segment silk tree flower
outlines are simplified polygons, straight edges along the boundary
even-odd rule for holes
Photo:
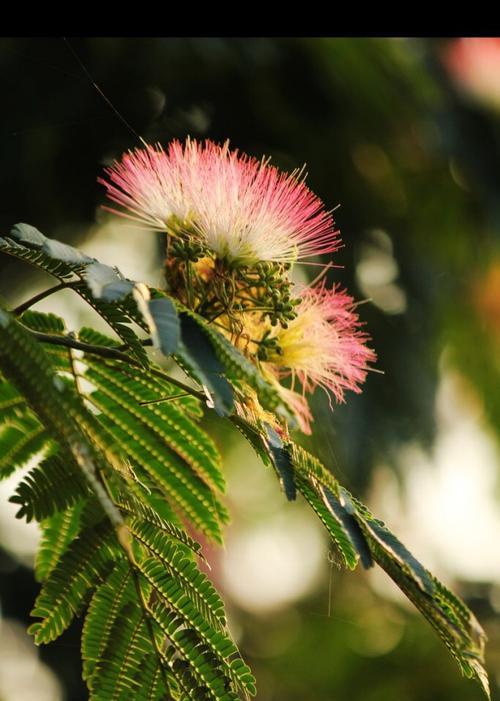
[[[150,229],[195,239],[209,249],[220,259],[232,265],[253,265],[263,260],[286,263],[337,250],[340,240],[331,213],[326,211],[320,199],[305,185],[303,171],[295,171],[289,174],[280,171],[266,160],[258,160],[230,148],[227,140],[222,146],[208,140],[203,143],[188,138],[184,144],[174,140],[165,151],[160,145],[149,146],[126,153],[121,160],[105,170],[107,179],[101,177],[98,181],[106,187],[108,197],[122,208],[117,213],[130,218]]]
[[[376,360],[375,352],[366,345],[369,337],[361,328],[362,324],[355,310],[355,304],[352,298],[337,286],[329,289],[324,281],[319,285],[305,288],[300,295],[301,301],[297,308],[297,316],[286,328],[277,330],[280,352],[270,356],[266,366],[267,372],[279,380],[291,376],[291,386],[289,390],[280,384],[282,396],[296,413],[302,430],[309,434],[311,417],[305,395],[312,392],[319,386],[327,392],[331,405],[332,397],[339,403],[345,401],[345,391],[361,392],[360,385],[364,382],[371,363]],[[301,393],[296,391],[297,382],[301,384]]]
[[[446,48],[443,57],[443,61],[454,81],[471,96],[479,101],[496,109],[500,109],[500,37],[473,37],[453,40]]]

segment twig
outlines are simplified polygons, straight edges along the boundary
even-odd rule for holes
[[[40,301],[54,293],[66,288],[70,287],[75,283],[71,282],[62,282],[39,293],[23,303],[13,310],[11,311],[14,315],[18,316],[28,309],[36,303]]]
[[[190,394],[184,391],[183,393],[176,394],[171,396],[158,398],[156,399],[141,401],[139,403],[140,406],[144,406],[159,403],[171,401],[187,396]]]
[[[138,368],[143,369],[142,364],[127,354],[115,348],[90,344],[80,341],[68,336],[62,336],[27,330],[38,340],[45,343],[81,350],[87,353],[97,355],[106,359],[117,360]],[[204,402],[206,401],[206,397],[204,393],[190,387],[181,381],[171,377],[164,372],[155,368],[149,368],[149,372],[153,375],[165,381],[178,387],[185,392]]]

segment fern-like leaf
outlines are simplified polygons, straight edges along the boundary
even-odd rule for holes
[[[9,476],[16,468],[24,466],[31,458],[42,451],[47,446],[47,435],[45,430],[38,420],[31,415],[21,415],[11,419],[11,423],[7,424],[0,428],[0,479]]]
[[[64,510],[89,494],[88,485],[77,466],[72,462],[63,460],[61,456],[56,454],[48,457],[25,477],[18,486],[15,494],[9,499],[13,503],[19,504],[20,508],[16,515],[18,519],[25,517],[28,522],[34,519],[41,521],[55,514]]]
[[[256,366],[251,362],[231,343],[216,329],[208,325],[203,318],[178,304],[182,311],[180,315],[182,336],[185,348],[188,354],[185,360],[192,360],[193,351],[206,346],[207,341],[211,347],[219,366],[212,359],[211,377],[216,376],[222,373],[236,386],[243,385],[252,388],[264,408],[279,414],[284,418],[293,422],[293,416],[277,391],[262,375]],[[198,364],[203,368],[203,358],[197,355]],[[182,353],[177,352],[182,357]]]
[[[115,271],[74,248],[48,238],[29,225],[20,224],[0,242],[0,250],[43,269],[80,295],[120,337],[125,347],[92,330],[82,330],[77,348],[86,351],[76,359],[63,321],[54,316],[25,311],[20,321],[0,307],[0,478],[43,451],[46,457],[20,484],[11,500],[21,506],[17,516],[41,521],[42,541],[35,572],[44,583],[32,614],[41,619],[30,627],[38,644],[56,639],[89,604],[82,642],[84,672],[94,701],[232,701],[255,692],[254,679],[228,634],[222,602],[211,583],[195,564],[201,549],[181,528],[178,514],[219,542],[227,513],[218,495],[226,488],[216,447],[195,422],[202,414],[199,400],[187,397],[165,373],[150,362],[139,337],[131,328],[132,323],[150,334],[164,355],[174,354],[180,366],[205,389],[207,404],[232,420],[267,464],[274,468],[289,500],[299,491],[321,519],[349,567],[377,562],[432,624],[468,676],[477,678],[488,695],[488,681],[483,668],[484,633],[467,606],[428,572],[388,528],[347,492],[319,461],[266,425],[254,425],[235,413],[240,398],[251,394],[266,409],[289,421],[292,416],[276,390],[228,340],[196,314],[159,292],[121,278]],[[204,395],[197,389],[192,393],[201,400]]]
[[[339,515],[339,520],[345,527],[344,531],[363,558],[363,547],[367,546],[371,558],[381,566],[435,629],[458,662],[463,672],[469,677],[474,677],[481,685],[486,695],[490,696],[487,676],[484,670],[484,655],[485,635],[476,619],[464,603],[428,572],[383,523],[375,518],[365,506],[351,496],[318,461],[301,448],[291,444],[292,462],[302,479],[310,483],[305,492],[313,490],[322,497],[326,505],[335,500],[349,517],[355,521],[363,536],[362,550],[343,519]],[[336,508],[331,508],[332,515],[336,514]]]
[[[186,554],[191,553],[197,557],[203,558],[200,544],[191,538],[186,532],[170,521],[165,520],[156,511],[136,498],[129,496],[122,496],[117,500],[117,504],[122,512],[126,513],[132,517],[134,516],[139,518],[144,522],[151,525],[158,531],[162,532],[170,539],[175,541],[182,549]]]
[[[144,699],[210,699],[236,701],[239,692],[254,693],[254,680],[227,633],[222,603],[207,577],[199,571],[192,557],[200,548],[177,526],[156,515],[148,505],[148,484],[140,480],[146,473],[169,493],[174,510],[183,510],[213,536],[220,539],[220,521],[227,515],[214,493],[224,486],[218,455],[212,443],[192,421],[199,407],[183,397],[164,404],[140,404],[161,393],[179,391],[161,380],[152,389],[151,378],[136,368],[124,375],[124,383],[116,381],[124,367],[121,362],[98,362],[86,354],[80,357],[77,368],[63,346],[47,351],[29,329],[29,323],[37,333],[61,335],[62,327],[53,319],[29,313],[23,325],[0,308],[0,367],[5,378],[26,401],[29,410],[6,427],[11,428],[27,419],[44,429],[44,440],[50,439],[51,453],[20,485],[13,500],[21,505],[21,515],[42,520],[42,545],[37,564],[37,576],[44,580],[32,614],[40,619],[29,628],[39,645],[56,639],[86,607],[93,596],[86,623],[83,648],[92,700],[138,701]],[[123,596],[118,596],[113,573],[129,573]],[[83,366],[95,390],[85,396],[80,382]],[[182,445],[192,436],[192,446]],[[101,412],[91,411],[89,402]]]
[[[128,300],[113,304],[96,298],[91,292],[85,278],[86,268],[97,261],[70,246],[58,242],[45,236],[33,227],[23,224],[18,224],[12,230],[9,237],[0,238],[0,251],[25,261],[64,282],[82,297],[110,326],[130,349],[133,354],[145,367],[148,363],[147,356],[139,339],[129,325],[132,321],[131,310],[137,315],[135,302]]]
[[[203,573],[199,571],[195,563],[191,560],[186,558],[184,553],[180,550],[164,532],[158,530],[153,524],[134,519],[127,525],[137,542],[141,543],[150,553],[163,563],[165,568],[180,586],[209,623],[216,629],[223,630],[226,624],[223,603],[212,584]]]
[[[0,381],[0,425],[3,426],[13,422],[24,414],[29,411],[25,400],[22,396],[12,384],[6,381]]]
[[[36,555],[35,566],[35,572],[36,578],[39,582],[43,582],[54,568],[69,545],[78,534],[80,527],[80,518],[85,502],[81,500],[64,511],[56,513],[52,516],[41,521],[41,540],[39,548]]]
[[[297,481],[298,489],[323,523],[333,542],[342,556],[344,564],[351,570],[355,569],[358,563],[359,557],[358,553],[349,535],[340,520],[335,515],[325,504],[323,500],[307,480],[301,477]]]
[[[221,469],[220,457],[213,443],[181,409],[174,401],[141,405],[145,400],[144,387],[140,380],[141,372],[135,369],[127,369],[117,372],[118,366],[87,356],[86,361],[89,365],[85,377],[104,393],[114,402],[126,408],[137,424],[141,424],[157,436],[159,440],[186,462],[200,478],[215,489],[224,491],[226,486],[225,479]],[[178,393],[174,386],[170,386],[168,394],[164,395],[165,399]],[[103,400],[99,403],[103,409]]]
[[[230,690],[232,684],[235,688],[251,694],[255,693],[254,679],[248,667],[241,660],[241,665],[233,665],[233,658],[238,657],[238,652],[234,644],[225,633],[214,629],[206,620],[176,580],[167,572],[162,562],[150,557],[140,564],[140,572],[159,600],[150,609],[157,624],[183,657],[190,663],[192,674],[209,689],[213,698],[222,701],[232,701],[238,696]]]
[[[72,621],[75,615],[80,615],[94,589],[105,577],[111,566],[113,555],[110,545],[111,532],[108,522],[82,531],[66,550],[47,578],[37,599],[31,615],[42,620],[31,625],[29,631],[34,637],[37,644],[50,642],[60,636]]]
[[[430,623],[458,662],[463,672],[467,677],[474,678],[480,683],[486,695],[489,696],[489,682],[483,666],[484,660],[485,634],[475,617],[462,601],[426,570],[387,528],[384,524],[373,517],[364,505],[356,501],[356,517],[370,545],[374,560],[381,566]]]

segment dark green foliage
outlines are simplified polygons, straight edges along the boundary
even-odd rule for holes
[[[21,506],[16,515],[18,519],[25,517],[28,522],[34,519],[40,522],[49,517],[65,510],[82,498],[89,494],[88,486],[77,465],[70,462],[65,462],[59,455],[51,455],[43,461],[26,476],[24,480],[20,483],[10,501]]]
[[[117,270],[101,263],[96,262],[86,267],[85,280],[95,298],[102,299],[107,302],[114,302],[119,301],[131,294],[135,284],[118,274]]]
[[[5,477],[12,473],[16,468],[25,465],[29,460],[43,449],[47,442],[47,437],[43,427],[37,420],[30,415],[14,417],[0,429],[0,476]]]
[[[248,391],[283,420],[288,410],[254,366],[218,332],[156,290],[136,301],[131,293],[143,289],[73,248],[48,239],[30,226],[17,225],[8,239],[0,239],[0,249],[35,265],[68,284],[89,303],[119,336],[121,343],[89,328],[68,336],[62,319],[25,310],[20,320],[0,307],[0,477],[5,477],[39,453],[42,459],[21,481],[10,501],[21,505],[17,515],[41,523],[42,537],[35,573],[43,585],[32,613],[39,620],[30,627],[37,643],[53,641],[80,615],[85,615],[82,643],[84,673],[92,701],[235,700],[255,694],[255,680],[228,634],[222,601],[208,578],[197,568],[200,546],[184,530],[184,521],[220,543],[228,515],[221,497],[225,482],[216,445],[197,424],[205,403],[233,422],[268,466],[273,467],[289,500],[301,493],[324,524],[348,568],[378,563],[431,623],[468,676],[478,679],[488,694],[488,682],[483,668],[484,634],[471,612],[418,562],[399,540],[339,483],[318,460],[287,439],[285,427],[252,424],[233,410]],[[150,333],[165,355],[172,354],[203,391],[173,378],[148,358],[142,342],[128,324],[134,322]]]
[[[222,601],[210,582],[197,568],[194,562],[186,557],[183,551],[178,548],[169,535],[158,530],[156,526],[150,523],[144,522],[140,519],[135,519],[129,522],[128,526],[135,539],[162,562],[165,568],[176,580],[185,593],[193,602],[212,626],[217,629],[223,630],[226,623]]]
[[[353,544],[349,534],[332,511],[325,504],[322,498],[317,494],[316,490],[312,487],[307,479],[302,478],[298,478],[298,488],[300,492],[318,516],[324,525],[342,557],[343,563],[351,570],[355,569],[358,563],[358,554],[356,549]]]
[[[25,400],[12,385],[7,382],[0,381],[0,420],[4,426],[10,423],[21,416],[27,409]]]
[[[268,449],[276,470],[278,474],[286,496],[289,501],[295,500],[297,492],[293,468],[288,447],[280,438],[274,429],[270,426],[266,426]]]
[[[68,547],[45,581],[31,613],[35,618],[43,618],[42,622],[32,624],[29,632],[34,635],[36,644],[49,642],[56,639],[70,625],[74,616],[80,614],[88,600],[89,595],[112,567],[112,554],[110,544],[110,525],[106,522],[81,531],[78,536]]]
[[[193,351],[199,352],[199,347],[204,349],[199,359],[201,363],[201,368],[208,371],[210,378],[219,377],[222,373],[236,386],[242,385],[243,391],[249,387],[256,393],[263,408],[273,411],[287,420],[293,421],[292,415],[275,388],[266,381],[255,365],[248,360],[243,354],[218,331],[205,323],[200,316],[184,308],[181,314],[182,335],[186,340],[185,346],[191,360]],[[222,410],[230,408],[230,399],[226,396],[224,387],[222,387],[221,406]],[[208,354],[208,361],[203,358],[204,352]]]
[[[182,344],[179,350],[179,355],[186,367],[207,390],[212,395],[214,408],[220,416],[224,416],[232,414],[234,410],[234,398],[232,389],[230,384],[224,375],[224,366],[218,357],[213,346],[210,342],[200,325],[188,313],[182,313],[181,320]]]
[[[198,569],[192,557],[200,548],[175,522],[164,521],[148,504],[148,491],[136,477],[128,454],[133,454],[151,472],[151,465],[135,447],[141,435],[157,457],[157,480],[167,485],[174,510],[195,502],[200,494],[200,510],[196,522],[216,538],[220,538],[219,520],[226,515],[214,492],[224,487],[219,455],[210,439],[192,421],[200,412],[191,396],[142,406],[140,402],[177,394],[179,389],[165,381],[154,381],[144,371],[132,366],[122,382],[116,382],[119,365],[90,355],[79,360],[80,366],[86,366],[85,377],[96,388],[89,397],[95,407],[101,405],[103,413],[96,417],[90,410],[77,382],[68,384],[58,375],[58,357],[67,355],[67,349],[52,347],[53,362],[14,320],[2,311],[6,342],[2,354],[2,367],[37,414],[41,414],[40,421],[27,417],[46,442],[48,434],[60,447],[30,472],[19,486],[13,500],[21,505],[19,516],[41,520],[42,542],[37,562],[37,575],[44,583],[32,614],[41,619],[30,628],[38,644],[48,642],[59,636],[92,601],[84,632],[85,673],[94,699],[164,698],[167,691],[175,698],[237,699],[237,689],[253,690],[253,679],[246,666],[236,664],[238,652],[227,636],[222,603],[210,582]],[[111,599],[105,585],[107,577],[128,569],[132,600],[116,600],[116,588],[112,588],[112,602],[121,605],[108,621],[102,612]],[[89,461],[97,482],[106,487],[108,498],[98,491],[98,501],[91,499],[85,469]],[[174,655],[164,653],[166,619],[175,638]],[[2,399],[21,407],[12,384],[4,383]],[[15,455],[22,455],[22,436],[16,434],[12,440]],[[61,326],[46,318],[44,332],[62,331]],[[43,392],[49,393],[49,386],[60,406],[58,413],[49,396],[42,402]],[[87,340],[105,340],[91,332],[81,335]],[[42,327],[42,318],[35,315],[30,326]],[[93,654],[92,640],[100,641],[98,652]],[[120,424],[125,427],[124,434],[112,432]],[[109,637],[98,626],[106,624]],[[114,348],[108,340],[102,347]],[[162,574],[170,572],[168,582]]]
[[[139,500],[129,495],[117,498],[117,504],[122,512],[133,516],[140,517],[142,523],[149,524],[155,528],[156,532],[165,534],[169,539],[173,539],[177,545],[182,547],[185,555],[192,554],[199,558],[204,559],[200,544],[191,538],[185,531],[178,527],[170,520],[165,520],[153,509]],[[170,515],[170,518],[174,518],[173,511]]]
[[[68,508],[64,511],[59,511],[52,516],[42,521],[40,525],[42,533],[41,542],[37,553],[35,565],[35,572],[37,580],[43,582],[58,563],[62,555],[78,534],[80,527],[80,518],[81,512],[86,503],[82,500],[76,502],[74,506]]]
[[[432,625],[458,662],[466,676],[476,678],[489,697],[489,686],[487,676],[482,665],[484,660],[485,635],[471,611],[441,583],[429,573],[386,527],[382,522],[374,518],[367,508],[340,486],[316,459],[297,446],[291,446],[292,460],[302,478],[309,478],[317,494],[329,493],[330,497],[324,502],[332,505],[338,500],[353,518],[363,535],[363,548],[368,547],[370,557],[381,566]],[[363,557],[358,541],[353,539],[351,529],[347,527],[344,519],[338,518],[344,527],[344,534],[358,550],[359,556]],[[322,517],[314,498],[310,501],[310,486],[302,492]],[[333,537],[345,556],[338,537]],[[330,510],[333,516],[336,508]],[[301,479],[299,485],[305,484]]]
[[[349,536],[351,541],[359,555],[362,565],[367,569],[373,566],[373,561],[369,546],[363,533],[353,513],[325,487],[320,486],[319,489],[329,510],[331,510],[342,525],[345,533]]]
[[[317,459],[295,444],[282,444],[288,450],[279,454],[281,462],[288,455],[287,471],[292,468],[294,472],[294,484],[322,521],[330,534],[346,565],[353,570],[359,558],[365,567],[373,565],[373,560],[382,567],[436,630],[455,658],[466,676],[475,678],[481,685],[485,694],[489,696],[488,679],[483,667],[484,657],[485,635],[474,616],[464,603],[428,572],[408,550],[386,527],[382,522],[374,518],[367,508],[352,496],[334,478]],[[272,436],[272,441],[264,437],[264,427],[261,431],[261,443],[256,442],[258,427],[254,426],[252,430],[242,431],[259,453],[267,447],[269,461],[276,466],[275,447],[283,450],[280,439]]]
[[[51,313],[41,313],[29,310],[22,314],[21,320],[24,325],[35,331],[60,335],[66,333],[66,327],[63,319]]]
[[[127,324],[134,320],[135,303],[126,300],[121,303],[114,304],[97,298],[93,296],[85,280],[86,266],[97,262],[84,254],[77,255],[79,251],[69,246],[64,247],[64,256],[62,260],[49,254],[54,252],[54,245],[48,246],[41,245],[41,241],[53,242],[31,226],[22,224],[14,227],[10,233],[10,237],[0,238],[0,251],[21,259],[52,275],[73,289],[100,314],[128,347],[133,355],[143,364],[147,364],[147,357],[137,336]]]
[[[369,518],[364,521],[371,537],[378,542],[380,546],[404,567],[408,569],[411,575],[418,583],[421,589],[427,593],[432,595],[434,591],[433,583],[429,574],[425,569],[399,540],[385,527],[383,523],[372,518]]]
[[[149,312],[153,320],[156,327],[157,342],[160,349],[164,355],[169,356],[176,352],[180,338],[180,324],[175,306],[170,299],[165,297],[150,300],[148,304]]]

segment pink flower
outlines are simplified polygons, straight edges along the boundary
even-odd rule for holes
[[[478,38],[463,38],[455,40],[449,44],[443,57],[444,62],[453,79],[465,90],[475,98],[500,109],[500,38],[494,37],[480,37]]]
[[[343,402],[345,390],[361,393],[360,386],[365,380],[369,365],[376,360],[375,352],[366,345],[369,337],[361,328],[361,323],[355,309],[355,303],[347,293],[335,286],[329,290],[324,282],[316,286],[305,288],[300,295],[302,301],[296,308],[297,316],[288,327],[277,332],[281,353],[271,358],[275,374],[282,379],[289,375],[292,379],[291,390],[285,390],[284,398],[296,412],[302,429],[308,433],[311,416],[304,396],[319,386],[338,402]],[[302,387],[302,394],[295,392],[297,380]]]
[[[197,239],[222,259],[234,264],[252,264],[262,261],[289,262],[337,250],[340,240],[331,213],[326,211],[320,199],[307,188],[301,170],[287,174],[268,164],[268,160],[258,160],[229,148],[229,141],[221,146],[207,140],[203,144],[188,138],[184,145],[174,140],[165,151],[158,144],[126,153],[123,158],[105,171],[108,179],[98,179],[107,189],[108,197],[127,211],[118,213],[136,220],[148,228]]]

